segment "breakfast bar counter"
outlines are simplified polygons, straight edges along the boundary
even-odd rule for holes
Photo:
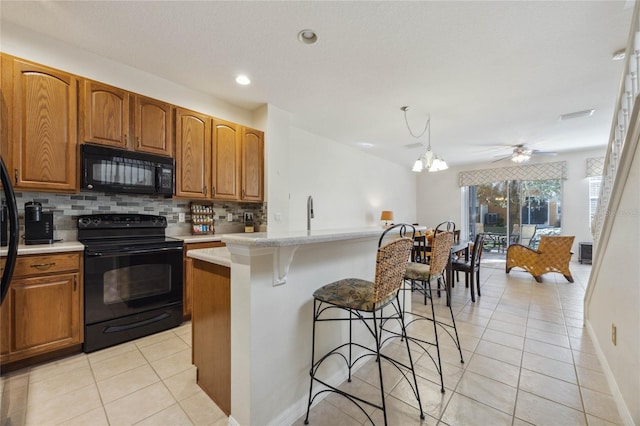
[[[197,260],[196,267],[205,268],[207,263],[230,268],[230,323],[230,424],[247,425],[292,424],[305,413],[308,395],[312,331],[313,291],[330,282],[349,277],[372,280],[375,273],[376,250],[383,228],[358,228],[353,229],[282,233],[222,234],[226,248],[190,250],[186,255]],[[349,329],[336,324],[322,326],[320,341],[330,347]],[[335,371],[330,371],[331,381],[338,384],[346,379],[346,371],[336,366]],[[194,335],[194,352],[199,345],[199,339]]]

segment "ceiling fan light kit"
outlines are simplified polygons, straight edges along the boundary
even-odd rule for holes
[[[417,139],[423,136],[427,132],[427,138],[428,142],[427,151],[416,160],[412,168],[412,172],[421,172],[426,169],[430,172],[442,171],[448,169],[447,163],[440,157],[434,154],[431,149],[430,138],[430,116],[428,117],[424,130],[419,134],[414,134],[409,125],[407,115],[408,106],[404,106],[400,108],[404,114],[405,123],[411,136]]]

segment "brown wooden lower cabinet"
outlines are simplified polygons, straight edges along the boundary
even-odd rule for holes
[[[183,271],[184,276],[183,279],[183,318],[185,321],[191,319],[192,307],[192,287],[193,280],[192,276],[193,266],[193,259],[186,256],[188,251],[189,250],[219,247],[223,247],[226,245],[219,241],[215,241],[211,242],[201,242],[184,244],[183,255],[184,262]]]
[[[197,368],[197,383],[228,416],[231,409],[231,377],[230,300],[230,269],[226,267],[193,258],[193,269],[192,354],[194,364]]]
[[[12,282],[7,296],[0,310],[1,331],[0,348],[0,363],[7,364],[81,344],[83,340],[83,324],[81,268],[82,258],[81,253],[64,253],[60,254],[18,256]]]

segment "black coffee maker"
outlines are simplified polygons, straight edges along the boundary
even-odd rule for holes
[[[25,202],[25,244],[29,245],[38,244],[49,244],[53,242],[53,212],[46,212],[42,211],[42,204],[35,201]]]

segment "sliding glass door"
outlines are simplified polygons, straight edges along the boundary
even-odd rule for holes
[[[473,239],[477,233],[485,233],[485,249],[492,253],[502,254],[510,244],[517,243],[536,248],[540,235],[547,234],[560,234],[561,228],[561,180],[534,180],[530,181],[522,180],[500,181],[482,185],[470,186],[468,191],[469,199],[468,221],[469,225],[469,238]]]

